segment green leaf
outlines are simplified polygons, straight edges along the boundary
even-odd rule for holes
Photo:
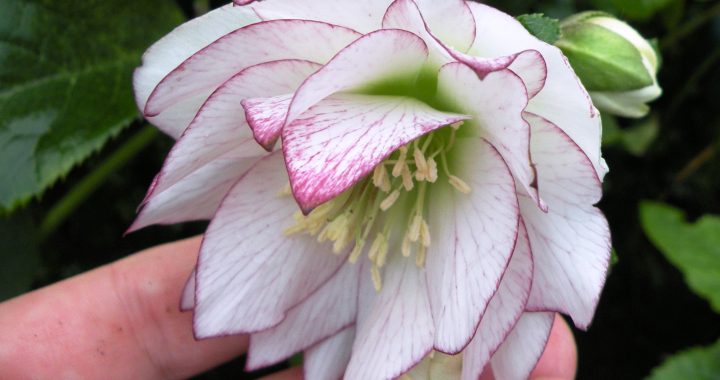
[[[647,380],[676,380],[681,379],[704,380],[715,380],[720,379],[720,340],[711,346],[693,348],[672,356],[666,360],[663,364],[653,370]]]
[[[171,0],[155,0],[151,3],[141,0],[68,0],[60,2],[49,0],[4,0],[0,14],[0,209],[9,210],[27,201],[63,176],[75,165],[100,148],[138,115],[132,93],[132,71],[139,63],[142,52],[154,41],[183,20],[180,13]]]
[[[662,203],[642,202],[640,209],[641,222],[647,235],[672,264],[679,268],[684,275],[689,286],[695,293],[708,300],[715,311],[720,312],[720,216],[708,215],[703,216],[695,223],[686,222],[682,211]]]
[[[556,46],[560,48],[567,57],[579,77],[589,91],[624,91],[642,88],[653,84],[653,78],[643,64],[640,52],[630,42],[619,35],[601,26],[587,23],[569,25],[563,28],[563,38],[556,42]]]
[[[554,44],[560,37],[560,28],[558,19],[547,17],[543,14],[539,13],[533,14],[526,14],[518,16],[517,19],[529,32],[539,39],[550,44]]]
[[[655,140],[658,134],[659,128],[659,120],[655,117],[650,117],[637,123],[626,129],[622,130],[622,142],[627,151],[636,156],[643,156],[647,150]]]

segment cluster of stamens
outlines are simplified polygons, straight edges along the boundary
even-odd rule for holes
[[[335,198],[319,206],[307,215],[297,212],[294,217],[296,223],[285,231],[286,235],[306,233],[317,238],[318,242],[333,241],[333,252],[337,254],[344,252],[354,242],[348,261],[356,263],[370,242],[367,256],[371,263],[371,274],[376,290],[380,291],[382,284],[380,269],[386,264],[391,238],[398,232],[403,234],[400,250],[403,257],[410,257],[414,251],[416,266],[424,267],[427,251],[431,244],[430,228],[425,218],[426,197],[428,184],[438,182],[438,163],[449,184],[461,193],[468,194],[472,190],[463,180],[451,174],[448,168],[447,154],[454,145],[456,132],[462,122],[451,125],[450,136],[442,141],[433,140],[434,133],[429,134],[407,145],[401,147],[375,168],[373,174]],[[392,208],[400,202],[409,207]],[[289,187],[280,193],[289,195]],[[395,230],[404,225],[403,231]]]

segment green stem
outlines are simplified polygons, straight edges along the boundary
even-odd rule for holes
[[[145,126],[109,156],[96,168],[87,175],[77,184],[49,210],[41,224],[39,231],[41,240],[44,240],[54,232],[75,210],[80,205],[105,182],[106,179],[127,163],[146,147],[158,134],[157,130],[149,126]]]
[[[673,47],[681,40],[720,14],[720,2],[703,11],[697,16],[674,30],[665,37],[662,40],[660,44],[662,50],[666,50]]]

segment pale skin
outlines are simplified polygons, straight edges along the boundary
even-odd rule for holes
[[[192,334],[192,313],[179,311],[178,305],[181,290],[196,260],[201,238],[192,238],[148,249],[121,260],[13,299],[0,304],[0,379],[184,379],[203,372],[246,352],[249,343],[246,334],[195,341]],[[576,371],[576,349],[572,334],[562,318],[556,317],[548,346],[531,376],[532,380],[573,379]],[[281,380],[298,379],[303,375],[299,367],[271,375],[265,379]],[[491,374],[484,374],[483,380],[492,379]]]

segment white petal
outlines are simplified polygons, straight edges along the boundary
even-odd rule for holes
[[[194,268],[185,284],[181,297],[180,306],[181,311],[188,311],[193,309],[195,304],[195,277],[196,273]]]
[[[420,136],[433,130],[469,118],[462,115],[445,113],[433,109],[418,100],[410,98],[345,94],[338,94],[319,103],[283,130],[283,148],[294,196],[303,210],[307,211],[343,192],[367,174],[394,150]]]
[[[304,378],[315,380],[337,380],[342,378],[351,355],[352,348],[352,344],[355,338],[355,327],[348,327],[337,334],[314,346],[305,351],[304,356]]]
[[[521,224],[520,232],[511,261],[499,287],[496,293],[491,300],[474,337],[464,352],[462,379],[478,379],[489,360],[513,328],[523,313],[531,289],[533,264],[525,226]]]
[[[262,160],[237,183],[226,197],[206,232],[200,252],[197,269],[197,284],[194,329],[197,337],[202,338],[226,334],[256,332],[276,325],[282,321],[287,310],[296,305],[318,289],[343,264],[346,255],[335,255],[327,244],[320,244],[314,239],[306,235],[285,236],[284,231],[295,222],[292,216],[296,209],[292,197],[279,195],[279,191],[285,186],[287,177],[280,153],[274,153]]]
[[[223,198],[239,178],[256,163],[260,157],[244,157],[244,152],[232,151],[218,158],[177,182],[162,192],[148,198],[142,206],[138,215],[128,232],[132,232],[153,224],[170,224],[187,221],[210,219],[215,213]],[[153,185],[148,193],[153,194]]]
[[[244,112],[240,104],[243,99],[261,96],[271,96],[293,92],[308,75],[318,69],[319,65],[311,62],[298,60],[284,60],[268,62],[247,68],[220,86],[207,100],[201,108],[188,128],[169,153],[154,185],[146,196],[145,203],[217,158],[231,150],[237,152],[235,156],[248,158],[262,156],[267,153],[258,146],[246,121]]]
[[[380,28],[383,14],[393,0],[335,0],[331,1],[323,0],[267,0],[250,5],[263,20],[284,19],[297,19],[321,21],[350,28],[364,34]]]
[[[465,51],[470,47],[476,36],[476,30],[474,17],[466,1],[460,0],[446,0],[442,1],[434,0],[414,0],[418,6],[432,34],[440,39],[444,44],[452,47],[460,51]]]
[[[475,17],[478,37],[469,51],[473,55],[483,57],[495,57],[509,55],[529,49],[537,50],[542,54],[547,64],[547,77],[543,90],[529,102],[528,111],[535,113],[551,121],[563,130],[587,154],[601,178],[608,171],[600,155],[601,125],[599,114],[593,105],[589,96],[560,50],[553,46],[539,40],[533,36],[514,18],[489,6],[470,1],[467,2]]]
[[[330,95],[340,91],[350,90],[373,84],[383,80],[392,80],[399,83],[407,80],[414,81],[426,59],[428,54],[428,48],[421,38],[409,32],[400,30],[381,30],[363,36],[339,52],[335,57],[316,73],[310,76],[307,80],[297,91],[289,109],[285,125],[289,124],[311,107]]]
[[[142,65],[135,71],[133,80],[136,101],[140,110],[144,110],[148,98],[151,92],[164,77],[191,55],[222,36],[236,29],[261,20],[251,10],[227,5],[187,22],[181,25],[150,47],[143,56]],[[155,117],[149,118],[151,122],[176,139],[189,123],[204,99],[201,97],[181,106],[175,107]]]
[[[428,194],[430,201],[428,213],[432,244],[428,252],[426,271],[436,333],[434,346],[438,351],[454,354],[462,350],[474,335],[488,302],[495,293],[508,265],[517,238],[519,218],[513,178],[507,166],[495,149],[482,139],[458,139],[456,148],[458,153],[452,162],[458,169],[450,168],[451,172],[466,182],[471,188],[470,194],[461,193],[450,186],[433,186]]]
[[[434,332],[424,272],[416,266],[414,260],[408,260],[399,255],[392,255],[384,273],[382,289],[363,318],[358,320],[357,335],[353,347],[352,355],[344,378],[350,380],[383,379],[391,379],[399,376],[415,365],[431,350]]]
[[[554,319],[554,312],[526,312],[521,317],[511,332],[493,356],[490,362],[495,379],[512,380],[523,380],[527,379],[542,354],[547,343]]]
[[[339,332],[354,323],[357,312],[357,303],[360,266],[347,263],[331,278],[315,292],[300,304],[289,311],[285,319],[275,327],[252,335],[250,342],[250,347],[246,366],[248,370],[252,370],[280,362],[295,353],[303,350]]]
[[[537,193],[535,171],[530,152],[530,128],[522,116],[528,100],[525,86],[520,78],[509,70],[492,71],[482,79],[467,65],[455,62],[443,66],[439,75],[439,91],[446,99],[459,107],[464,112],[473,115],[473,122],[479,134],[488,140],[499,152],[510,168],[515,178],[537,202],[540,208],[545,208]]]
[[[550,210],[545,214],[533,207],[529,199],[521,196],[520,203],[522,216],[527,226],[535,264],[533,286],[528,306],[531,310],[556,310],[570,315],[578,327],[585,328],[590,323],[604,283],[610,255],[610,235],[606,219],[593,204],[599,201],[601,194],[601,184],[588,158],[572,140],[558,128],[537,116],[528,115],[533,134],[532,147],[537,166],[540,191]]]
[[[242,70],[250,66],[269,61],[288,59],[300,59],[315,62],[327,62],[332,56],[349,43],[359,37],[357,33],[346,28],[319,22],[296,20],[277,20],[252,24],[229,33],[199,51],[183,62],[165,77],[160,82],[150,95],[144,109],[144,115],[155,116],[177,102],[204,94],[208,95],[220,85]]]

